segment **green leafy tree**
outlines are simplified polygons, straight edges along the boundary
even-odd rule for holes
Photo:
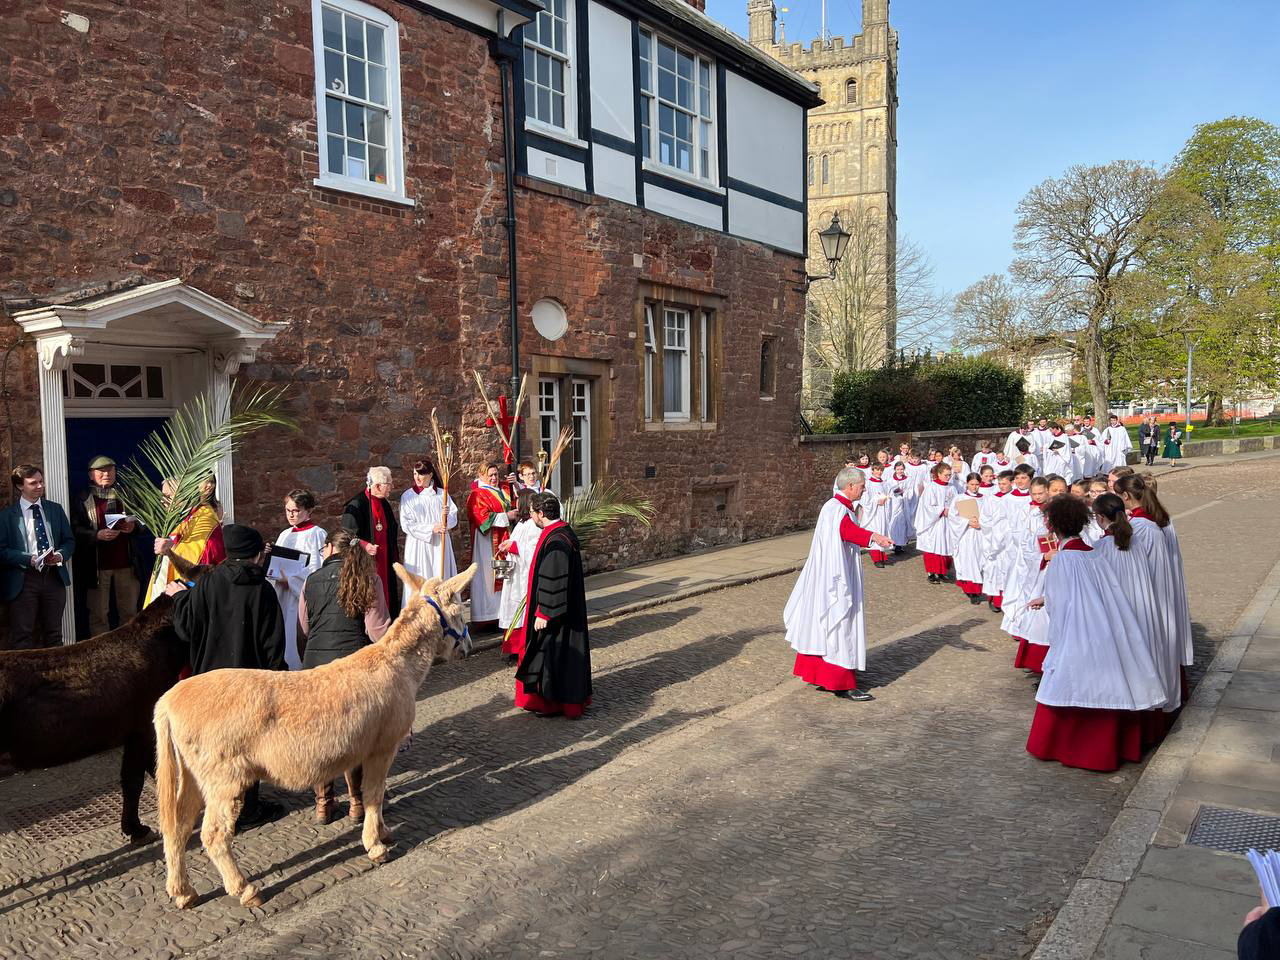
[[[1223,398],[1240,398],[1280,377],[1280,345],[1277,341],[1277,293],[1280,289],[1280,129],[1256,119],[1235,117],[1199,126],[1177,158],[1148,220],[1153,239],[1140,270],[1126,279],[1123,300],[1127,321],[1115,344],[1114,358],[1124,380],[1137,390],[1155,394],[1185,390],[1185,359],[1188,342],[1195,341],[1195,383],[1198,395],[1206,398],[1209,424],[1223,423]]]

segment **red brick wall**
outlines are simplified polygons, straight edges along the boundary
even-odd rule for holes
[[[445,423],[462,422],[462,471],[497,451],[469,379],[474,366],[494,385],[509,378],[499,73],[483,38],[388,0],[374,0],[399,18],[408,192],[416,207],[389,207],[317,189],[310,4],[300,0],[254,5],[153,0],[131,4],[92,0],[76,8],[91,24],[84,35],[60,23],[59,5],[30,3],[0,22],[8,58],[0,61],[0,166],[14,172],[0,187],[0,291],[7,297],[45,294],[136,273],[149,280],[179,278],[262,319],[289,325],[241,375],[287,385],[304,431],[296,437],[262,436],[247,444],[236,467],[237,518],[272,533],[284,523],[279,501],[294,485],[310,486],[321,500],[317,520],[329,524],[372,462],[401,468],[430,451],[428,415],[434,405]],[[796,475],[801,297],[792,287],[801,259],[611,201],[520,188],[518,192],[521,255],[519,301],[525,369],[536,354],[608,361],[607,408],[594,411],[599,429],[608,423],[608,471],[654,499],[660,513],[651,530],[616,538],[594,562],[633,562],[719,541],[765,536],[807,521],[811,492],[830,480]],[[646,432],[639,420],[634,308],[642,280],[724,297],[721,418],[713,433]],[[41,459],[34,351],[20,346],[9,359],[10,417],[0,441],[9,460]],[[553,345],[539,338],[527,317],[531,304],[543,296],[561,300],[570,318],[570,335]],[[757,396],[760,335],[778,340],[776,401]],[[694,488],[732,490],[723,512]],[[16,327],[2,326],[0,350],[14,342]],[[461,507],[465,477],[453,487]]]

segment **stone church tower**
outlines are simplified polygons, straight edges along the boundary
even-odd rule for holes
[[[821,311],[834,309],[832,301],[838,297],[856,299],[868,329],[860,330],[854,363],[860,367],[877,366],[895,349],[896,147],[898,35],[889,22],[889,0],[862,0],[862,32],[847,43],[844,37],[817,38],[809,47],[778,41],[774,0],[748,0],[749,42],[820,87],[825,104],[808,112],[807,160],[810,273],[828,272],[816,234],[829,224],[834,211],[853,235],[841,275],[852,269],[857,275],[858,292],[833,294],[831,285],[840,281],[824,280],[812,287],[806,333],[805,376],[806,409],[817,410],[829,392],[831,358],[819,350]]]

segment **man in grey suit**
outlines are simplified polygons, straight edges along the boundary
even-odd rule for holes
[[[10,649],[52,646],[61,643],[67,588],[70,582],[67,563],[74,551],[75,539],[68,519],[61,505],[44,499],[45,483],[42,469],[25,463],[12,470],[11,480],[16,498],[14,503],[0,512],[0,600],[9,604]]]

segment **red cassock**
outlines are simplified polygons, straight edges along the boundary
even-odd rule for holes
[[[819,655],[797,653],[792,673],[806,682],[831,691],[851,690],[856,689],[856,671],[830,663]],[[845,516],[841,521],[839,531],[841,540],[866,548],[870,547],[872,532],[860,526],[851,517]],[[852,510],[852,505],[841,495],[835,497]]]

